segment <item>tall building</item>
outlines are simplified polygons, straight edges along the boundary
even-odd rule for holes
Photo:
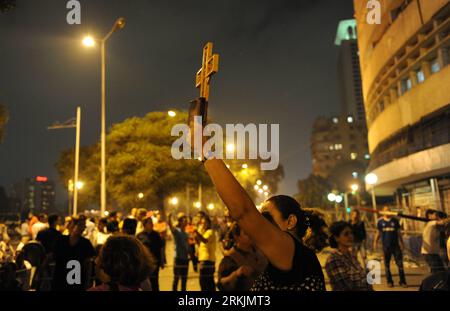
[[[31,211],[35,213],[50,212],[55,210],[55,197],[54,182],[47,179],[47,177],[39,176],[35,178],[28,178],[21,182],[15,183],[10,190],[10,195],[9,195],[11,202],[14,202],[14,206],[16,209],[20,205],[20,211],[10,210],[10,212],[26,212]]]
[[[365,1],[354,0],[355,16],[356,16],[365,108],[367,115],[368,139],[371,161],[368,171],[377,175],[376,193],[396,195],[398,204],[411,213],[422,214],[425,209],[432,208],[450,212],[450,34],[450,5],[448,0],[381,0],[381,24],[370,24],[366,22],[368,11]]]
[[[338,62],[338,77],[341,105],[341,113],[345,116],[352,116],[360,123],[365,124],[366,120],[364,106],[362,91],[362,87],[357,38],[356,21],[352,19],[341,21],[338,26],[335,45],[339,47]]]
[[[322,117],[316,118],[313,128],[311,139],[311,147],[313,163],[313,174],[326,178],[328,178],[338,163],[344,163],[348,161],[357,161],[361,163],[367,164],[370,158],[368,153],[367,144],[367,132],[364,123],[358,122],[352,116],[337,118],[339,117],[328,118]]]

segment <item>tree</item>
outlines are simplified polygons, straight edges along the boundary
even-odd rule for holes
[[[298,185],[299,193],[295,197],[302,205],[304,207],[318,207],[323,208],[329,206],[330,204],[328,201],[327,196],[331,191],[331,187],[327,181],[327,180],[319,176],[311,174],[308,178],[298,181]]]
[[[5,106],[1,105],[0,106],[0,141],[1,143],[4,136],[5,128],[9,118],[8,112]]]
[[[177,137],[170,136],[171,129],[175,124],[184,123],[187,119],[187,113],[177,112],[176,117],[171,118],[164,112],[152,112],[141,118],[133,117],[113,126],[107,136],[107,165],[106,170],[108,203],[115,202],[122,208],[127,209],[144,204],[148,207],[162,208],[164,199],[173,193],[182,189],[187,184],[196,184],[200,182],[206,187],[211,186],[211,181],[198,160],[174,160],[171,155],[171,148],[174,141]],[[98,145],[82,148],[80,155],[80,180],[86,181],[86,186],[80,193],[80,200],[86,199],[85,204],[94,204],[99,202],[100,173],[99,168],[100,158]],[[73,149],[62,153],[56,165],[62,182],[66,183],[73,175]],[[138,200],[138,193],[144,193],[144,199]]]

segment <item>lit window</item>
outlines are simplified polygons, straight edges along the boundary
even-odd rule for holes
[[[352,116],[348,116],[347,118],[347,122],[349,123],[353,123],[354,120]]]
[[[410,78],[406,78],[401,80],[401,94],[403,94],[410,90],[412,87],[412,83]]]
[[[431,61],[431,69],[432,73],[436,73],[440,71],[441,67],[437,58]]]
[[[425,76],[423,70],[419,69],[421,70],[416,71],[416,74],[418,83],[421,83],[425,81]]]
[[[338,122],[338,117],[337,119],[336,117],[332,119],[333,123],[337,124]]]
[[[357,157],[357,153],[351,153],[350,156],[351,160],[355,160]]]
[[[342,150],[343,146],[342,144],[335,144],[334,147],[335,150]]]

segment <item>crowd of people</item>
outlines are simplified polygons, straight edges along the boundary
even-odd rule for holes
[[[0,276],[0,289],[26,289],[30,287],[35,290],[71,290],[108,291],[159,290],[159,271],[168,265],[166,254],[166,243],[169,236],[173,238],[174,255],[168,264],[173,264],[173,290],[186,290],[190,262],[197,273],[201,291],[265,291],[269,290],[322,291],[326,290],[324,270],[328,278],[331,289],[335,291],[373,291],[373,286],[368,280],[365,224],[361,219],[358,209],[352,210],[350,222],[340,221],[328,224],[320,210],[302,208],[294,198],[283,195],[273,196],[264,202],[261,209],[257,208],[246,192],[221,160],[204,158],[205,167],[229,212],[229,220],[218,227],[204,211],[198,213],[194,219],[182,213],[176,215],[133,208],[127,216],[113,211],[105,219],[81,215],[61,219],[58,215],[30,215],[16,230],[22,236],[19,245],[14,249],[4,227],[0,244],[0,261],[2,265]],[[448,289],[448,261],[441,260],[442,240],[449,244],[449,221],[436,211],[428,211],[422,252],[426,261],[430,266],[432,274],[422,285],[421,290]],[[376,250],[381,239],[387,282],[389,286],[394,286],[390,265],[392,256],[399,269],[399,286],[407,287],[403,263],[403,240],[399,220],[386,214],[378,220],[377,232],[373,242]],[[332,247],[323,270],[317,254],[326,247]],[[23,279],[18,276],[18,271],[32,271],[31,275],[25,273]],[[216,254],[221,251],[223,255],[219,263]]]

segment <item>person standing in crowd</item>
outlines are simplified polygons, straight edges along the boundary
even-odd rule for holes
[[[134,218],[128,218],[124,219],[122,227],[122,233],[125,234],[134,236],[136,233],[137,224],[137,220]]]
[[[143,219],[145,219],[147,215],[147,210],[143,208],[141,208],[137,210],[136,214],[136,218],[138,222],[137,225],[136,234],[140,234],[143,230],[144,232]]]
[[[427,263],[430,268],[432,274],[439,272],[446,271],[446,269],[440,255],[441,246],[440,239],[440,228],[445,222],[439,218],[438,214],[439,212],[434,210],[428,209],[425,214],[428,221],[423,230],[422,236],[423,240],[421,249],[421,253],[424,257]]]
[[[54,214],[48,217],[49,228],[40,231],[37,235],[36,240],[40,242],[43,246],[47,254],[54,254],[55,250],[56,244],[61,236],[62,235],[60,231],[58,231],[58,227],[60,224],[60,215]]]
[[[329,240],[330,246],[334,249],[327,259],[325,267],[333,291],[369,291],[373,290],[372,286],[367,281],[367,274],[365,270],[361,265],[352,250],[353,244],[353,226],[345,221],[340,221],[332,224],[329,230],[331,235]]]
[[[96,231],[96,228],[95,219],[92,219],[88,217],[86,217],[86,228],[83,234],[84,237],[88,239],[91,243],[93,246],[95,242]]]
[[[28,231],[31,238],[33,238],[32,230],[32,226],[39,221],[38,217],[33,214],[34,213],[30,211],[28,215]]]
[[[108,222],[107,218],[100,218],[98,222],[94,246],[98,248],[100,246],[104,244],[111,234],[109,233],[107,233],[107,228]]]
[[[400,280],[399,285],[406,288],[407,286],[403,264],[403,255],[402,251],[404,248],[403,240],[401,232],[401,228],[398,219],[392,217],[388,215],[384,215],[378,222],[377,227],[377,232],[374,241],[374,249],[376,250],[378,245],[377,245],[381,237],[384,259],[387,282],[389,287],[393,287],[394,284],[390,268],[391,257],[393,256],[399,271]],[[383,212],[389,212],[390,210],[388,206],[384,206]]]
[[[262,253],[256,249],[248,236],[244,231],[240,229],[239,225],[236,222],[231,228],[225,239],[231,241],[233,245],[232,248],[226,251],[222,260],[219,265],[218,278],[218,288],[223,291],[249,291],[257,277],[266,269],[268,262]]]
[[[449,267],[444,271],[435,273],[428,277],[423,280],[420,287],[420,291],[450,291],[450,269]],[[444,220],[444,231],[446,239],[447,249],[447,257],[450,261],[450,219]]]
[[[199,275],[200,286],[202,291],[215,291],[215,284],[214,275],[215,271],[216,243],[216,237],[212,227],[210,218],[205,214],[200,217],[200,221],[199,225],[198,230],[195,231],[195,240],[198,245]]]
[[[357,259],[359,254],[361,255],[362,261],[364,268],[366,265],[366,258],[367,260],[366,251],[366,238],[367,238],[366,234],[365,223],[361,220],[360,213],[359,209],[352,209],[350,216],[351,220],[350,222],[353,235],[353,248],[352,250]]]
[[[196,227],[193,222],[192,217],[188,217],[187,220],[188,222],[186,226],[185,230],[188,235],[189,251],[190,259],[193,265],[193,269],[196,273],[198,270],[198,259],[196,249],[195,235]]]
[[[181,290],[186,292],[186,286],[188,273],[189,261],[189,250],[188,235],[185,230],[187,224],[187,220],[186,216],[182,216],[178,217],[178,221],[177,226],[173,226],[171,214],[169,214],[168,219],[169,227],[173,236],[174,240],[175,247],[174,258],[174,267],[173,272],[174,276],[172,289],[177,292],[179,279],[181,282]]]
[[[68,227],[69,235],[64,235],[60,237],[55,247],[55,271],[53,279],[52,290],[75,291],[85,290],[90,286],[89,284],[92,266],[90,261],[95,255],[95,251],[90,241],[82,236],[83,233],[86,227],[86,219],[83,215],[77,217],[73,217],[70,226]],[[68,263],[75,260],[81,265],[81,284],[69,284],[67,280],[68,274],[75,267],[68,265]]]
[[[33,224],[31,230],[32,239],[35,240],[36,240],[37,235],[39,232],[40,231],[45,229],[48,228],[47,219],[47,215],[43,214],[40,214],[38,218],[38,221]]]
[[[124,236],[115,236],[108,239],[101,249],[99,255],[96,260],[96,267],[97,277],[104,283],[91,288],[87,291],[137,291],[146,290],[143,284],[149,277],[153,268],[151,256],[145,246],[136,238],[130,235]],[[149,291],[152,287],[146,286]]]
[[[144,245],[148,250],[152,256],[156,264],[155,268],[152,272],[150,276],[151,287],[153,291],[159,291],[159,270],[164,268],[163,257],[162,259],[163,247],[163,243],[160,234],[153,229],[153,221],[151,217],[148,217],[143,220],[144,231],[138,234],[137,237]]]
[[[265,271],[255,280],[251,290],[325,290],[325,283],[323,273],[315,251],[319,251],[327,245],[328,237],[326,231],[326,224],[321,215],[313,210],[304,210],[296,200],[291,197],[282,195],[271,197],[263,203],[263,211],[267,216],[260,213],[246,192],[233,175],[222,160],[205,157],[203,163],[216,188],[219,195],[229,211],[232,218],[237,221],[240,227],[248,235],[255,245],[268,258],[269,264]]]
[[[10,262],[14,261],[15,255],[14,249],[12,245],[10,243],[10,238],[7,232],[7,228],[5,224],[0,224],[0,263],[5,262]]]
[[[154,231],[158,232],[160,235],[163,244],[162,261],[164,265],[168,263],[167,262],[165,252],[166,243],[167,237],[167,233],[168,227],[166,222],[163,218],[160,212],[156,213],[156,221],[154,221]]]

